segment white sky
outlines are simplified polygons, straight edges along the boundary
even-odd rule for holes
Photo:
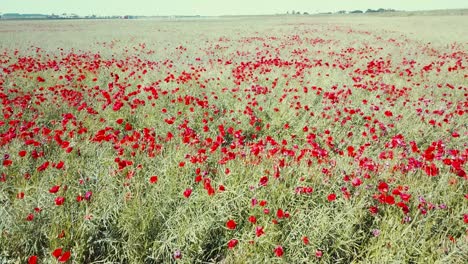
[[[123,15],[127,14],[136,15],[214,15],[271,14],[291,12],[292,10],[311,13],[344,10],[348,11],[358,9],[362,10],[384,8],[391,8],[399,10],[422,10],[439,9],[468,8],[468,0],[284,0],[280,1],[276,0],[169,0],[165,1],[159,0],[0,0],[0,13],[37,13],[50,14],[75,13],[79,15]]]

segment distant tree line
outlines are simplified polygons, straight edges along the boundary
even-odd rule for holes
[[[10,13],[6,13],[4,14],[0,14],[0,19],[5,20],[26,20],[31,19],[35,20],[46,19],[51,19],[55,20],[60,19],[133,19],[140,18],[137,16],[128,15],[124,16],[99,16],[95,15],[81,16],[72,13],[70,14],[65,13],[61,14],[53,14],[49,15],[45,14],[30,14]]]
[[[393,9],[386,9],[380,8],[376,10],[371,9],[367,9],[366,12],[367,13],[377,13],[390,12],[394,12],[397,10]]]
[[[361,10],[355,10],[347,12],[348,11],[342,10],[335,13],[339,14],[348,14],[346,13],[353,14],[371,13],[379,13],[392,12],[396,12],[396,10],[394,9],[388,9],[380,8],[375,10],[373,9],[367,9],[365,12]]]
[[[286,14],[290,15],[288,14],[295,15],[301,15],[301,14],[301,12],[293,10],[292,10],[290,14],[288,10],[287,12]],[[309,15],[309,13],[307,12],[303,12],[302,14],[305,15]]]
[[[349,11],[343,10],[337,11],[336,14],[354,14],[373,13],[377,13],[394,12],[397,10],[393,9],[388,9],[380,8],[378,9],[367,9],[366,11],[358,10]],[[309,15],[309,13],[308,12],[304,12],[302,13],[299,11],[292,10],[291,12],[287,11],[286,15]],[[323,13],[317,13],[320,14],[334,14],[331,12],[325,12]]]

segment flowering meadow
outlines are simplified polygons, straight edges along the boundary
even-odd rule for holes
[[[138,20],[134,21],[1,21],[0,29],[0,263],[464,263],[468,257],[468,35],[450,35],[454,30],[462,31],[466,17],[438,17],[432,28],[418,24],[432,17],[406,18],[352,17],[337,19],[323,17],[295,18],[279,17],[227,18],[187,21]]]

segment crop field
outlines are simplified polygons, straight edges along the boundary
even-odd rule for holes
[[[0,263],[382,263],[466,263],[468,254],[468,16],[386,16],[295,16],[231,17],[191,20],[122,20],[0,21]]]

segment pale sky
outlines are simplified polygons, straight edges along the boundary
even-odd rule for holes
[[[400,10],[422,10],[441,9],[468,8],[468,0],[285,0],[281,1],[275,0],[169,0],[165,1],[159,0],[0,0],[0,13],[35,13],[50,14],[75,13],[79,15],[162,15],[232,15],[271,14],[291,12],[292,10],[311,13],[322,12],[333,12],[341,10],[352,10],[359,9],[364,11],[368,9],[389,8]]]

